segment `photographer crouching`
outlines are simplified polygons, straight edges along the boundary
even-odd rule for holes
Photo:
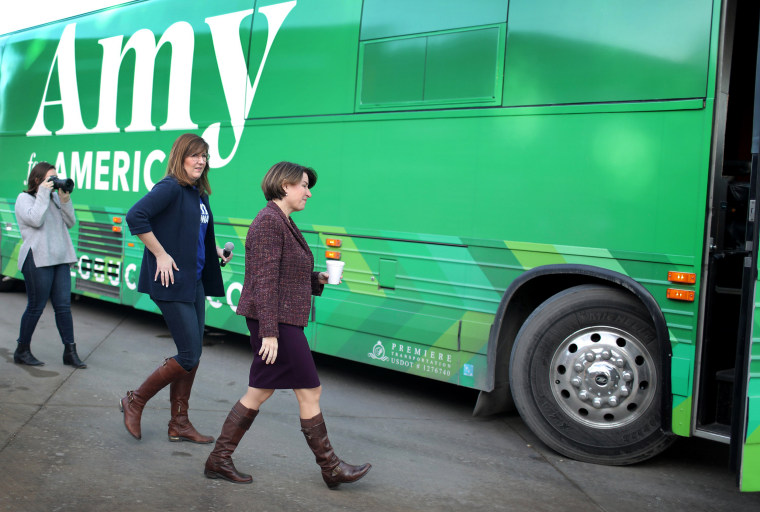
[[[70,265],[77,260],[68,230],[76,223],[73,205],[70,198],[74,185],[72,179],[58,179],[54,165],[42,161],[33,167],[28,177],[28,188],[16,198],[15,215],[23,242],[18,257],[18,267],[24,275],[28,301],[26,309],[22,316],[17,348],[14,354],[14,363],[37,366],[45,364],[35,358],[30,349],[31,338],[49,298],[54,308],[56,325],[64,345],[63,363],[78,368],[86,368],[86,364],[81,361],[77,353],[74,341],[73,322],[71,312],[71,288]]]

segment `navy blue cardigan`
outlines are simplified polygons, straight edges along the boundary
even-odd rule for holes
[[[174,259],[179,271],[174,271],[174,284],[167,287],[162,286],[160,280],[154,280],[157,265],[155,256],[145,247],[138,282],[138,291],[149,294],[153,299],[168,301],[194,302],[197,271],[197,248],[200,223],[199,192],[191,186],[182,186],[174,177],[166,176],[130,209],[126,217],[131,234],[138,235],[152,231],[167,253]],[[215,239],[213,218],[207,196],[203,194],[201,198],[209,213],[209,221],[205,239],[206,260],[201,277],[206,296],[225,296]]]

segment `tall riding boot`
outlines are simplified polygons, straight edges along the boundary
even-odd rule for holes
[[[17,364],[21,364],[33,366],[41,366],[45,364],[45,363],[36,359],[33,355],[30,350],[30,343],[18,343],[16,351],[14,353],[14,362]]]
[[[251,475],[238,472],[233,463],[231,456],[241,439],[249,429],[259,411],[254,409],[248,409],[238,401],[231,410],[222,426],[222,430],[216,442],[215,447],[207,459],[204,472],[205,476],[212,479],[221,478],[234,483],[251,483],[253,479]]]
[[[173,442],[188,441],[201,444],[208,444],[214,441],[213,436],[205,436],[198,433],[188,418],[188,404],[189,398],[198,366],[196,365],[188,374],[177,379],[170,384],[171,418],[168,425],[168,434],[169,440]]]
[[[310,419],[301,419],[301,429],[309,446],[316,457],[317,464],[321,467],[323,479],[330,489],[336,488],[341,483],[350,483],[359,480],[371,469],[371,464],[364,464],[360,466],[355,466],[345,463],[336,456],[327,435],[326,426],[322,414],[322,412]]]
[[[126,396],[120,400],[120,408],[124,414],[124,424],[129,433],[137,439],[141,439],[141,429],[140,425],[141,415],[146,402],[167,385],[188,373],[174,358],[168,358],[150,375],[137,390],[128,391]]]
[[[73,366],[79,369],[84,369],[88,367],[79,357],[76,350],[76,343],[71,343],[69,344],[64,344],[63,364]]]

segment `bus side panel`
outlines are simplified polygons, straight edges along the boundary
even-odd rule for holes
[[[381,238],[352,237],[335,233],[345,228],[322,228],[326,231],[332,230],[332,234],[320,233],[321,243],[312,249],[316,255],[318,269],[324,269],[328,238],[340,240],[340,259],[345,262],[342,286],[327,286],[323,296],[315,300],[316,338],[311,345],[314,350],[432,378],[481,389],[486,385],[486,356],[488,333],[503,290],[489,279],[488,271],[500,266],[502,273],[497,282],[509,281],[505,261],[512,257],[504,247],[498,251],[502,263],[490,266],[485,262],[476,262],[467,246],[450,244],[419,243],[391,239],[388,232]],[[512,278],[517,274],[513,265]]]
[[[655,98],[696,98],[705,96],[707,75],[704,71],[709,53],[712,0],[673,0],[666,2],[647,0],[598,4],[581,0],[545,0],[541,2],[520,0],[510,2],[509,11],[507,49],[507,70],[504,87],[504,106],[648,100]]]
[[[14,212],[15,200],[8,198],[2,198],[0,201],[0,275],[18,278],[22,278],[21,272],[18,269],[18,254],[22,243]]]
[[[740,487],[742,491],[760,491],[760,286],[755,285],[755,304],[751,342],[748,381],[747,389],[746,436],[742,450],[742,456],[740,472]]]

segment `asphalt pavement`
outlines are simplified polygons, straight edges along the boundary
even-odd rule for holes
[[[662,455],[632,467],[609,467],[566,460],[539,443],[515,413],[482,419],[471,417],[476,392],[325,356],[315,357],[323,386],[322,407],[333,446],[340,457],[353,464],[372,462],[373,468],[362,481],[328,490],[300,431],[297,403],[291,391],[277,391],[264,407],[233,456],[238,469],[254,475],[252,485],[238,485],[203,477],[203,465],[212,445],[168,442],[169,390],[164,388],[145,408],[140,442],[125,431],[117,402],[127,389],[134,389],[165,358],[174,354],[174,345],[160,316],[86,298],[72,302],[78,352],[89,368],[76,370],[61,363],[62,347],[50,305],[41,319],[31,345],[34,354],[47,365],[33,368],[12,363],[20,318],[26,303],[24,292],[0,293],[0,511],[338,511],[645,511],[760,511],[760,493],[740,493],[727,466],[728,446],[697,439],[682,439]],[[251,355],[244,336],[212,331],[206,335],[203,355],[190,402],[190,418],[201,433],[217,436],[226,415],[246,389]]]

